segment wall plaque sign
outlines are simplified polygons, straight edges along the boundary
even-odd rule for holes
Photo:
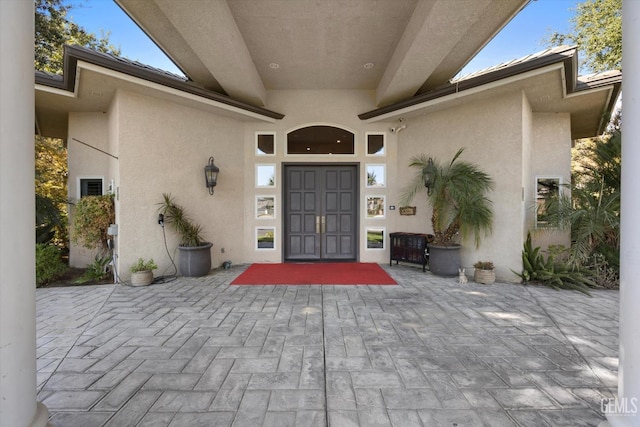
[[[416,207],[414,206],[405,206],[399,208],[400,215],[405,216],[409,216],[416,215]]]

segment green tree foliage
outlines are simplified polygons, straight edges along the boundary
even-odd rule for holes
[[[65,246],[68,239],[67,228],[67,154],[62,140],[35,136],[35,163],[36,167],[35,176],[36,210],[36,242],[43,243],[52,241],[59,246]]]
[[[75,210],[73,217],[73,229],[72,238],[74,242],[80,244],[89,249],[99,249],[101,254],[107,251],[106,243],[108,238],[107,232],[110,224],[115,223],[115,208],[113,195],[104,195],[102,196],[87,196],[82,198],[76,203]]]
[[[574,268],[588,268],[595,281],[601,286],[616,287],[619,281],[620,205],[621,149],[620,112],[611,123],[612,129],[602,137],[577,141],[573,151],[571,197],[561,197],[547,201],[552,223],[571,230],[572,245],[570,249],[569,264]],[[622,67],[622,0],[586,0],[578,5],[572,18],[570,31],[565,34],[554,32],[548,39],[549,45],[576,44],[583,55],[585,67],[594,73]]]
[[[68,19],[67,15],[73,6],[63,0],[35,0],[35,56],[34,61],[35,69],[56,74],[61,74],[63,67],[63,48],[64,44],[73,45],[78,45],[91,48],[100,52],[120,55],[120,50],[109,43],[109,33],[104,34],[99,38]]]
[[[564,44],[576,44],[583,55],[585,67],[593,72],[600,72],[608,70],[622,68],[622,0],[588,0],[579,4],[575,10],[575,14],[571,19],[571,30],[565,34],[556,32],[551,34],[546,42],[552,46]]]
[[[68,176],[66,149],[61,139],[47,138],[36,136],[35,140],[36,168],[35,182],[36,188],[36,192],[41,195],[56,201],[65,201],[67,197],[67,193],[66,180]]]
[[[62,261],[60,249],[56,246],[43,244],[36,244],[36,283],[38,287],[46,284],[54,280],[64,273],[67,269],[66,264]]]
[[[36,198],[36,242],[52,242],[59,246],[66,246],[68,238],[67,227],[67,164],[66,149],[61,140],[35,136],[36,158],[35,184]],[[65,0],[35,0],[35,48],[34,65],[37,70],[60,74],[63,67],[63,45],[74,44],[92,48],[98,51],[118,55],[121,51],[109,43],[108,33],[99,38],[68,19],[67,15],[73,6]]]
[[[610,266],[619,269],[621,175],[621,132],[617,128],[612,134],[590,140],[582,141],[576,146],[576,160],[572,176],[574,183],[572,226],[572,239],[575,243],[575,256],[579,259],[584,260],[594,253],[602,255]]]
[[[546,207],[551,225],[571,230],[571,245],[569,263],[574,267],[586,267],[591,269],[595,279],[601,286],[612,287],[617,286],[619,268],[620,230],[621,146],[621,131],[616,128],[613,132],[602,137],[578,141],[574,149],[573,158],[571,197],[562,196],[558,198],[552,198],[546,201]]]

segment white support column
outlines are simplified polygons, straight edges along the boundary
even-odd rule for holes
[[[640,160],[640,80],[640,51],[637,46],[640,41],[640,3],[636,0],[623,0],[623,92],[622,147],[622,193],[621,197],[620,304],[618,398],[614,405],[614,413],[607,413],[607,419],[611,427],[640,426],[640,348],[640,284],[637,279],[637,268],[640,261],[640,224],[637,220],[640,210],[640,175],[637,171]]]
[[[39,427],[46,425],[48,416],[46,407],[36,402],[35,282],[34,134],[34,1],[25,0],[0,0],[0,426]]]

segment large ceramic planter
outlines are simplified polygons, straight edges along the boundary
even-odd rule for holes
[[[132,272],[130,281],[132,286],[145,286],[149,285],[153,282],[154,278],[153,273],[151,270]]]
[[[429,244],[429,267],[431,272],[436,275],[446,277],[453,277],[459,275],[459,268],[461,268],[460,251],[461,249],[461,245],[454,245],[444,246]]]
[[[211,251],[212,243],[207,242],[203,246],[193,247],[177,246],[180,252],[178,269],[181,276],[194,277],[198,277],[206,275],[211,271]]]
[[[478,269],[476,268],[474,272],[474,281],[481,284],[493,284],[495,281],[495,271],[493,270],[488,270]]]

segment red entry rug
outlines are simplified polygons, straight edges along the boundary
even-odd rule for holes
[[[230,283],[233,285],[310,285],[314,284],[327,285],[394,285],[398,284],[377,264],[373,263],[282,263],[278,264],[273,263],[269,264],[253,264],[243,273]]]

